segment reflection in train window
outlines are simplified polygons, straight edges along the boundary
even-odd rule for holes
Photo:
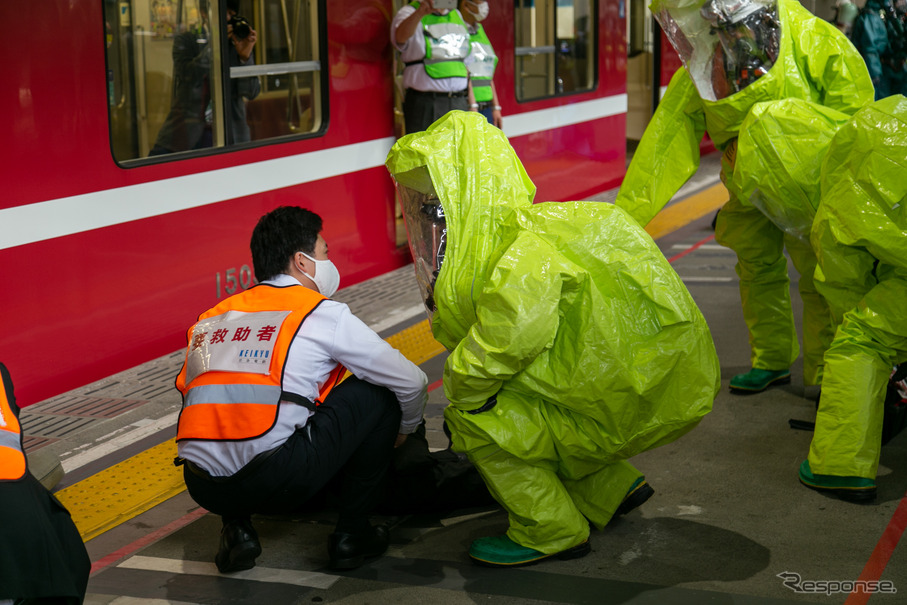
[[[105,0],[107,79],[112,151],[117,162],[156,156],[231,146],[291,135],[317,134],[321,133],[325,90],[321,60],[324,55],[319,34],[319,0]]]
[[[595,70],[597,51],[597,40],[593,26],[596,21],[595,8],[592,0],[515,0],[515,57],[516,73],[515,82],[517,100],[523,101],[594,89],[595,85]]]

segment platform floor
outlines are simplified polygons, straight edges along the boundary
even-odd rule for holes
[[[385,519],[394,524],[392,546],[385,556],[357,570],[340,574],[327,569],[326,541],[334,523],[330,513],[254,519],[264,550],[254,569],[230,575],[219,574],[213,564],[219,533],[219,518],[199,508],[181,487],[178,470],[172,468],[174,425],[180,399],[172,384],[181,362],[181,351],[25,409],[22,416],[31,456],[58,457],[67,473],[56,489],[84,535],[94,565],[87,604],[178,603],[345,603],[496,603],[682,604],[907,603],[907,546],[897,543],[907,524],[907,432],[883,447],[877,502],[855,506],[803,488],[797,481],[797,469],[807,452],[811,433],[789,429],[788,419],[813,420],[816,408],[802,386],[799,364],[794,367],[792,383],[756,395],[735,396],[726,389],[730,377],[749,368],[747,337],[740,309],[734,253],[714,243],[710,210],[686,225],[681,221],[655,240],[693,294],[711,328],[721,364],[722,388],[711,411],[694,431],[675,442],[631,459],[655,489],[655,495],[643,506],[591,535],[592,554],[575,561],[545,561],[528,568],[500,570],[471,565],[465,550],[474,538],[504,532],[507,518],[500,510],[462,511],[447,517],[416,516]],[[433,386],[426,414],[430,443],[439,449],[447,444],[439,428],[445,400],[439,383],[446,353],[424,335],[427,329],[412,269],[406,267],[337,293],[363,320],[421,364]],[[677,197],[677,206],[714,190],[717,169],[691,182]],[[891,582],[897,594],[850,593],[850,585],[857,580]],[[613,191],[595,198],[613,200]]]

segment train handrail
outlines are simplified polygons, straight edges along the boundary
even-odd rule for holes
[[[548,46],[528,47],[515,47],[515,56],[524,56],[542,54],[554,54],[557,48],[553,45]]]
[[[314,71],[320,71],[322,64],[318,61],[299,61],[292,62],[243,66],[234,66],[230,67],[230,75],[231,79],[241,78],[255,76],[263,76],[313,72]]]

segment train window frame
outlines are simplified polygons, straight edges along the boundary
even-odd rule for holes
[[[565,0],[547,0],[547,4],[553,8],[553,14],[544,15],[550,19],[550,27],[554,44],[542,46],[520,46],[520,21],[519,12],[524,8],[534,8],[539,0],[515,0],[514,9],[514,38],[513,42],[514,64],[514,95],[518,104],[522,104],[544,100],[586,94],[596,91],[600,85],[599,62],[599,29],[597,25],[599,20],[599,0],[580,0],[588,2],[589,10],[589,41],[587,55],[591,54],[590,79],[587,87],[558,92],[558,61],[552,60],[553,66],[549,73],[545,72],[546,88],[553,87],[554,93],[535,95],[526,95],[523,91],[524,75],[521,70],[522,58],[527,56],[550,55],[556,59],[558,43],[557,24],[559,3]],[[575,7],[577,0],[570,0],[571,6]]]
[[[263,36],[261,30],[255,52],[256,64],[245,66],[231,66],[221,58],[227,55],[230,39],[222,33],[226,31],[226,0],[207,0],[209,13],[217,15],[218,27],[212,36],[212,42],[220,51],[216,69],[212,71],[216,89],[211,98],[221,102],[216,127],[223,139],[223,144],[192,150],[128,158],[118,157],[113,111],[114,103],[113,69],[124,67],[120,65],[112,65],[110,47],[113,43],[107,4],[121,11],[124,3],[114,0],[103,0],[105,8],[102,12],[105,48],[104,52],[107,92],[108,142],[111,157],[117,166],[125,169],[218,155],[326,136],[330,122],[330,71],[328,61],[327,20],[327,0],[307,0],[310,9],[316,12],[312,30],[317,39],[311,46],[318,53],[314,60],[264,64],[258,62],[264,60],[264,45],[259,46]],[[231,133],[224,133],[230,99],[230,87],[226,84],[231,78],[252,76],[263,78],[277,74],[318,72],[312,81],[317,90],[312,96],[317,111],[313,111],[313,129],[305,132],[291,133],[237,143],[230,141]],[[252,2],[254,21],[264,23],[265,0],[246,0]],[[128,83],[133,86],[138,77],[131,65],[125,67],[133,81]],[[130,3],[127,8],[130,12],[134,5]]]

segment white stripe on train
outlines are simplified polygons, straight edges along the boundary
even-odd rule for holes
[[[355,144],[205,172],[39,202],[0,210],[0,250],[216,203],[232,199],[383,166],[394,138],[388,137]],[[627,113],[627,94],[613,96],[517,114],[504,117],[503,130],[511,138]]]

